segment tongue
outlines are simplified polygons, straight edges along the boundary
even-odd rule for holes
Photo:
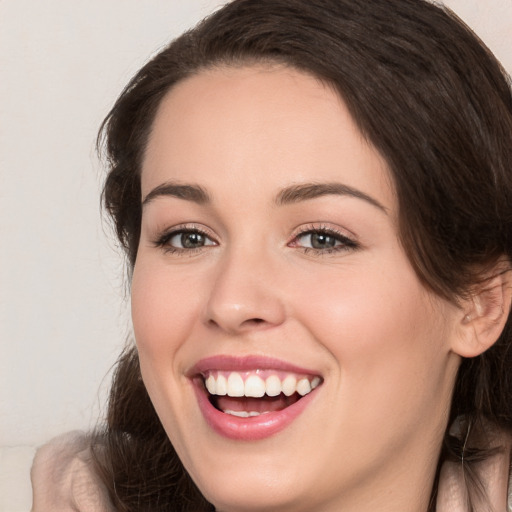
[[[275,397],[270,397],[266,396],[261,398],[220,396],[214,397],[213,404],[219,409],[223,411],[227,410],[238,411],[245,411],[249,412],[254,411],[260,413],[278,411],[283,409],[293,404],[300,398],[296,392],[293,396],[288,397],[283,394]]]

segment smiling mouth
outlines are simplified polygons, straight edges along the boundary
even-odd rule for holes
[[[256,417],[265,414],[282,410],[294,404],[310,393],[323,382],[320,376],[300,374],[274,370],[232,371],[210,370],[201,373],[202,380],[210,402],[217,410],[229,415],[244,418]]]

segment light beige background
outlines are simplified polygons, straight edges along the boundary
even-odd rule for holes
[[[95,134],[99,124],[123,86],[151,53],[223,2],[215,0],[0,0],[0,512],[28,511],[31,504],[29,468],[36,446],[58,433],[72,429],[86,429],[95,424],[101,414],[109,372],[129,330],[121,257],[101,220],[98,201],[103,173],[94,153]],[[512,68],[512,0],[449,0],[445,1],[482,37],[510,72]]]

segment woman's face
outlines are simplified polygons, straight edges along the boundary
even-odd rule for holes
[[[339,96],[316,79],[290,68],[274,67],[214,68],[179,83],[162,101],[153,126],[142,169],[143,211],[141,237],[132,282],[132,314],[143,379],[162,423],[182,461],[206,498],[222,511],[235,510],[309,511],[370,510],[389,503],[396,510],[411,510],[429,497],[459,358],[451,350],[461,315],[460,309],[434,296],[420,283],[401,246],[397,230],[397,202],[386,163],[359,132]]]

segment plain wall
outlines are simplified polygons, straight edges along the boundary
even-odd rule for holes
[[[103,174],[93,149],[98,126],[126,82],[154,51],[223,2],[212,0],[6,0],[0,2],[0,512],[16,512],[30,509],[31,497],[28,474],[35,447],[63,431],[91,428],[101,415],[111,367],[130,329],[122,259],[107,224],[101,222],[99,199]],[[512,0],[452,0],[446,1],[488,44],[509,71],[512,71]]]

